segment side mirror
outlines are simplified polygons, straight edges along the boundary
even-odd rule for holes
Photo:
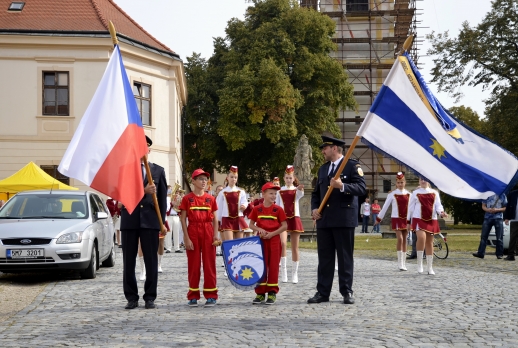
[[[96,218],[97,220],[102,219],[106,219],[108,218],[108,214],[104,212],[98,212]]]

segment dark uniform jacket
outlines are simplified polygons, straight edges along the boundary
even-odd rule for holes
[[[160,226],[155,209],[152,195],[145,194],[131,215],[128,212],[124,205],[121,209],[121,230],[134,229],[151,229],[160,231]],[[165,222],[167,207],[167,186],[164,168],[158,165],[151,163],[149,163],[151,174],[157,190],[156,193],[159,206],[163,222]],[[148,184],[147,176],[143,183],[144,187]],[[128,190],[132,188],[124,188]]]
[[[321,213],[322,218],[317,221],[317,228],[350,227],[356,227],[358,224],[358,200],[357,196],[362,196],[366,195],[366,187],[363,175],[358,161],[350,159],[339,176],[345,185],[343,193],[338,189],[334,188]],[[332,162],[328,162],[320,167],[318,174],[317,183],[312,193],[311,202],[311,210],[318,209],[330,185],[330,179],[334,177],[335,173],[328,174],[329,168]]]
[[[517,219],[516,214],[516,209],[518,201],[518,190],[513,190],[515,191],[510,192],[508,196],[507,197],[507,204],[506,209],[503,216],[504,220],[515,220]]]

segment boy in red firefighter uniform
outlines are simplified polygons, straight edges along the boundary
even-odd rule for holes
[[[262,193],[264,200],[262,204],[255,206],[249,216],[251,223],[250,228],[257,233],[262,238],[264,258],[266,266],[265,274],[259,285],[255,288],[256,296],[252,304],[259,304],[265,301],[265,295],[268,294],[265,304],[271,305],[275,303],[277,294],[279,290],[278,283],[279,265],[281,254],[281,247],[280,234],[287,229],[286,215],[283,209],[275,203],[277,191],[281,188],[268,181],[262,188]]]
[[[203,294],[206,299],[205,306],[214,306],[218,297],[216,281],[216,266],[214,261],[216,256],[216,251],[213,243],[217,241],[218,221],[216,215],[217,205],[213,196],[205,192],[210,174],[200,169],[196,169],[192,175],[192,182],[194,187],[194,191],[183,197],[182,201],[180,205],[181,215],[180,219],[184,233],[184,242],[187,256],[189,289],[187,296],[189,306],[197,306],[200,298],[200,289],[199,289],[201,263],[203,259],[204,283]],[[190,224],[187,226],[186,218]]]

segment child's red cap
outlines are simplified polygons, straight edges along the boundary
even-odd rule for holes
[[[280,190],[280,187],[275,185],[271,182],[268,182],[262,186],[262,192],[266,191],[268,189]]]
[[[202,169],[196,169],[192,174],[192,179],[194,179],[198,176],[203,175],[207,176],[207,178],[210,178],[210,174],[207,172],[206,172]]]

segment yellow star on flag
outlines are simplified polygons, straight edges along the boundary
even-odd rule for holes
[[[248,280],[252,278],[254,273],[251,268],[246,268],[246,266],[244,270],[243,269],[241,274],[240,274],[243,279]]]
[[[445,154],[445,148],[439,143],[434,139],[432,137],[433,144],[430,146],[428,146],[434,150],[432,155],[433,155],[437,156],[440,161],[441,157],[446,157]]]

